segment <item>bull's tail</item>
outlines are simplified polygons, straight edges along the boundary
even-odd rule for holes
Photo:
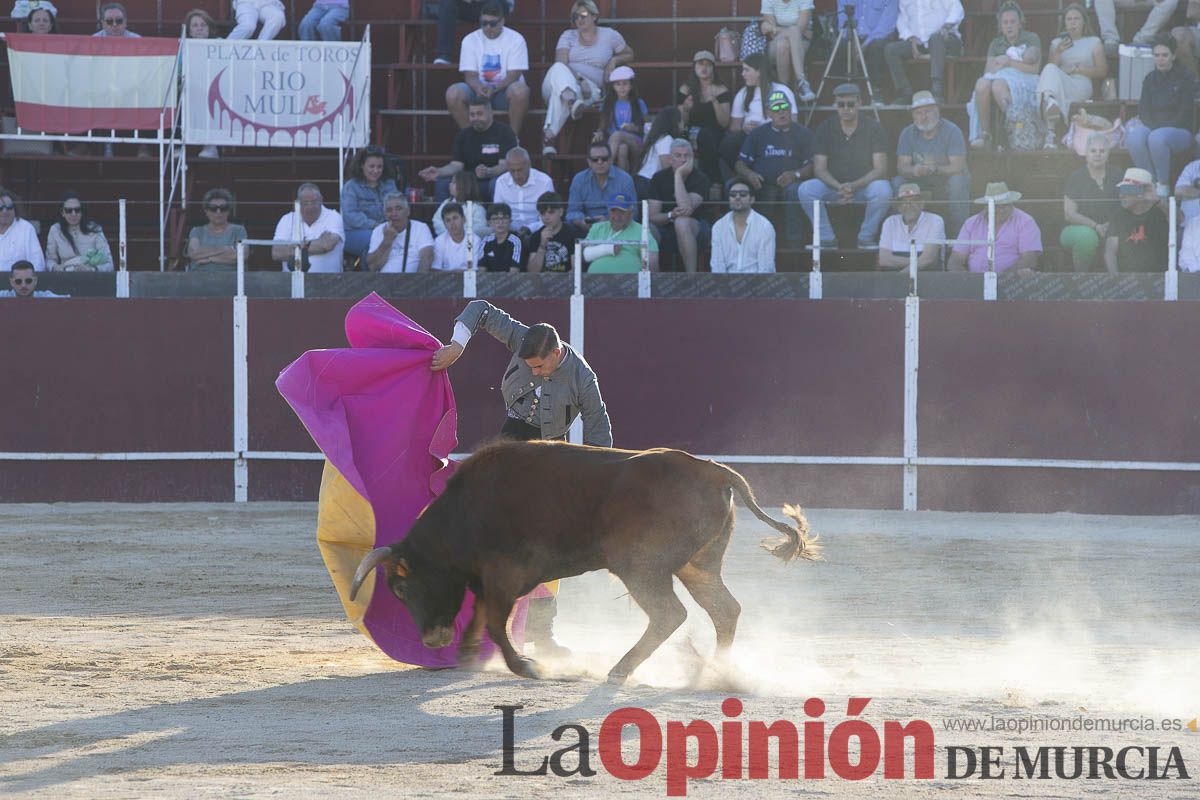
[[[774,519],[764,512],[758,504],[750,486],[741,474],[726,465],[711,462],[725,472],[728,485],[738,494],[744,504],[756,517],[787,537],[782,540],[766,540],[762,544],[770,553],[785,562],[790,562],[798,557],[805,560],[821,560],[819,536],[811,533],[809,524],[801,508],[797,505],[787,504],[783,506],[783,513],[792,520],[792,524]]]

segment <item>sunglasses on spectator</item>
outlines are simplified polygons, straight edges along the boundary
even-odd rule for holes
[[[216,213],[225,212],[229,211],[229,205],[223,205],[209,204],[205,206],[206,210]]]
[[[9,280],[15,285],[30,285],[34,283],[36,279],[32,277],[26,278],[13,278]]]
[[[780,104],[777,104],[770,106],[769,111],[776,112],[788,110],[790,111],[791,107],[790,104],[784,103]]]
[[[731,190],[729,193],[729,197],[733,198],[740,197],[748,197],[751,193],[747,190]]]
[[[837,108],[854,108],[858,105],[857,101],[839,101],[835,104]]]
[[[125,17],[116,17],[114,18],[106,18],[103,20],[106,25],[113,26],[118,26],[126,23]]]
[[[63,213],[68,214],[78,214],[82,212],[82,207],[63,207]]]
[[[484,19],[480,18],[480,28],[493,28],[498,27],[503,24],[503,19],[498,18],[494,19]]]
[[[0,204],[0,210],[5,211],[13,211],[16,206],[10,203],[8,204]]]
[[[609,161],[611,157],[607,155],[603,155],[599,156],[589,156],[589,161],[593,163],[603,163]]]
[[[592,14],[587,11],[580,11],[573,15],[572,20],[577,21],[581,19],[586,19],[591,18]]]

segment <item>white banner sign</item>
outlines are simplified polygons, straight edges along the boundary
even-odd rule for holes
[[[184,135],[186,143],[206,145],[298,147],[362,147],[368,143],[370,94],[370,43],[229,40],[184,40]]]

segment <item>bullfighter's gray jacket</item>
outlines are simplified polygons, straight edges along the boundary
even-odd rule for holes
[[[611,447],[613,442],[610,420],[600,393],[596,376],[583,357],[562,341],[564,355],[557,369],[548,377],[535,377],[527,363],[516,355],[529,327],[484,300],[471,301],[455,321],[472,335],[482,328],[503,344],[514,354],[505,371],[501,385],[501,391],[509,416],[540,427],[543,439],[556,439],[566,435],[576,417],[583,415],[583,442],[589,445]],[[455,341],[466,347],[463,340],[456,325]]]

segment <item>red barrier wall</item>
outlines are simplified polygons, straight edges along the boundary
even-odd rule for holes
[[[619,447],[675,446],[699,453],[734,455],[899,456],[902,450],[904,305],[898,301],[649,300],[589,299],[585,307],[585,350],[601,381]],[[922,456],[1200,461],[1200,437],[1195,400],[1200,364],[1193,357],[1200,332],[1194,304],[1150,302],[1019,302],[923,301],[918,420]],[[232,304],[228,299],[78,300],[67,302],[0,301],[0,334],[11,345],[5,380],[7,412],[0,420],[0,451],[229,451],[232,444]],[[921,467],[918,492],[923,509],[1200,513],[1200,474],[1089,470]],[[230,500],[234,492],[231,461],[95,462],[0,462],[0,500]],[[307,348],[345,346],[342,320],[350,300],[254,300],[249,302],[250,448],[257,451],[312,451],[312,443],[272,385],[279,371]],[[901,467],[838,465],[740,465],[765,503],[893,509],[901,505]],[[496,387],[509,354],[487,336],[477,337],[452,373],[460,419],[460,452],[496,433],[504,414]],[[320,462],[250,461],[250,499],[313,499],[319,482]],[[400,309],[445,340],[462,299],[395,299]],[[506,310],[527,321],[547,320],[569,334],[568,300],[505,301]]]

